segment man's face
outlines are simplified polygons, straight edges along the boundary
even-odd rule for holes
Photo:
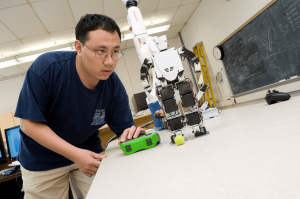
[[[118,60],[112,60],[112,54],[120,51],[120,39],[118,34],[116,31],[112,33],[101,29],[97,29],[89,32],[88,35],[88,39],[82,47],[81,58],[81,65],[84,70],[92,79],[97,80],[104,80],[108,79],[113,72],[117,64]],[[100,59],[95,56],[95,51],[104,51],[109,55],[104,59]],[[93,50],[94,52],[90,51]]]

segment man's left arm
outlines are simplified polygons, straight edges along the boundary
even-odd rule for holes
[[[120,90],[124,91],[119,93],[118,99],[114,106],[112,116],[108,122],[107,120],[107,123],[111,130],[119,137],[118,142],[118,144],[125,141],[129,139],[136,138],[140,135],[140,132],[144,131],[144,129],[140,127],[136,127],[133,121],[133,119],[131,111],[129,105],[128,97],[124,87]]]

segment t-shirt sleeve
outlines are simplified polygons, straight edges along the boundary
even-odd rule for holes
[[[121,85],[121,87],[118,93],[117,100],[114,106],[113,111],[112,117],[110,119],[107,123],[110,128],[117,136],[118,137],[120,137],[125,129],[135,125],[133,121],[133,119],[131,111],[129,105],[128,96],[123,85]]]
[[[15,117],[40,122],[47,123],[47,120],[45,119],[45,115],[47,107],[48,101],[47,87],[48,87],[47,83],[43,80],[41,76],[39,76],[35,73],[29,69],[26,75],[19,97],[15,114]]]

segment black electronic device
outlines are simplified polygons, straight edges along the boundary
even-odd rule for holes
[[[142,93],[137,93],[133,95],[133,101],[135,104],[138,112],[139,111],[140,111],[148,109],[148,105],[146,101],[146,99],[147,97],[145,92],[140,92]],[[148,91],[149,92],[152,90]]]
[[[277,90],[273,90],[272,93],[269,89],[267,94],[265,98],[266,102],[270,105],[275,103],[279,101],[284,101],[289,100],[291,96],[290,95],[286,93],[278,92]]]
[[[0,133],[0,165],[6,163],[7,162],[6,158],[6,154],[4,144],[2,137],[1,131]]]
[[[235,95],[283,81],[295,78],[300,75],[299,57],[300,55],[300,29],[297,24],[299,20],[300,2],[293,0],[277,0],[265,10],[244,26],[221,45],[224,51],[224,56],[223,61],[228,78],[233,94]]]
[[[5,132],[6,140],[8,149],[9,157],[10,161],[16,160],[17,155],[18,155],[19,150],[20,136],[20,126],[16,126],[4,130]]]

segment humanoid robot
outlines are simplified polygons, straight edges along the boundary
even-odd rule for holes
[[[153,37],[148,36],[140,10],[137,6],[141,0],[122,0],[128,10],[128,15],[127,17],[130,28],[132,32],[133,39],[138,56],[142,64],[141,71],[141,82],[144,88],[145,89],[149,88],[149,69],[152,69],[153,79],[153,88],[151,92],[152,95],[156,95],[161,104],[165,119],[169,130],[173,135],[171,135],[171,140],[174,144],[174,140],[177,135],[182,135],[182,129],[186,126],[190,127],[195,137],[206,134],[206,130],[203,124],[203,120],[200,109],[205,109],[208,103],[204,103],[199,110],[198,103],[198,99],[200,100],[207,87],[203,82],[201,72],[201,68],[199,60],[194,53],[188,50],[184,46],[178,49],[172,48],[167,49],[167,39],[166,35]],[[184,70],[181,61],[181,57],[187,58],[193,67],[195,72],[196,73],[200,73],[200,78],[202,82],[196,98],[192,88],[192,82],[183,75]],[[178,90],[182,103],[182,107],[188,109],[188,111],[184,113],[185,117],[182,116],[178,110],[175,95],[175,90]],[[155,82],[160,82],[160,86],[155,86]],[[189,134],[190,137],[193,134]],[[148,93],[147,95],[151,97]]]

